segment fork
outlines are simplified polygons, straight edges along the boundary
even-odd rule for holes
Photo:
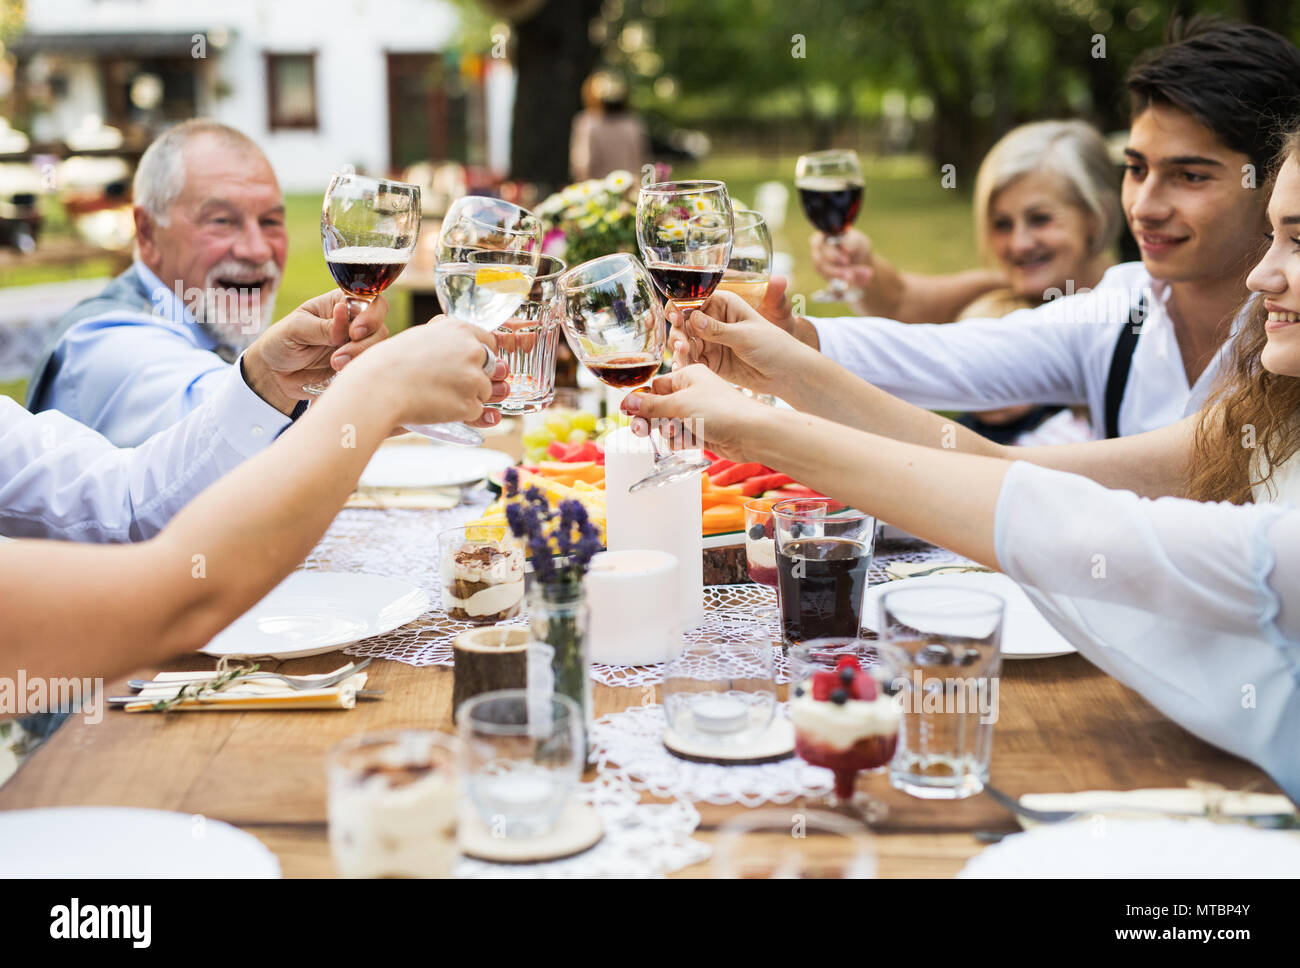
[[[291,690],[300,691],[328,688],[338,684],[365,668],[372,662],[372,658],[366,658],[362,661],[323,678],[312,678],[272,672],[258,672],[236,677],[232,684],[241,680],[258,681],[269,678],[280,680]],[[212,680],[215,676],[202,675],[191,679],[177,679],[159,683],[154,681],[135,679],[128,682],[129,688],[140,689],[152,686],[184,686],[204,683]]]

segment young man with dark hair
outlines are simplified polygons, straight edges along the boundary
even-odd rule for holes
[[[1135,434],[1165,426],[1198,409],[1207,396],[1247,292],[1244,278],[1264,237],[1266,168],[1273,154],[1272,131],[1300,120],[1300,52],[1289,41],[1263,28],[1216,21],[1193,21],[1175,41],[1138,59],[1128,78],[1133,114],[1121,199],[1143,261],[1112,267],[1096,288],[1002,317],[936,325],[907,324],[876,318],[807,319],[790,315],[788,305],[768,318],[870,383],[909,402],[932,409],[964,410],[1046,403],[1088,406],[1097,438]],[[743,384],[745,369],[761,371],[780,360],[762,360],[763,346],[730,345],[724,323],[682,321],[675,336],[681,361],[703,361]],[[716,300],[705,307],[725,322],[753,314],[732,301]],[[844,413],[842,421],[885,434],[879,413]]]

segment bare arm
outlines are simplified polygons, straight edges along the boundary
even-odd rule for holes
[[[652,394],[629,394],[622,406],[627,413],[646,418],[689,418],[700,443],[730,458],[762,461],[825,494],[874,514],[917,535],[997,568],[994,546],[994,513],[1002,481],[1011,462],[997,458],[920,446],[854,430],[804,413],[777,410],[744,398],[703,367],[690,367],[656,379]]]
[[[1023,460],[1088,476],[1107,486],[1133,490],[1144,496],[1182,495],[1196,417],[1190,417],[1170,427],[1129,438],[1052,447],[1012,448],[996,444],[956,422],[904,401],[858,377],[829,358],[757,315],[732,293],[715,294],[706,305],[712,316],[698,311],[676,324],[694,349],[678,353],[678,362],[700,361],[731,382],[779,396],[796,409],[861,431],[921,446],[1009,460]]]
[[[200,646],[265,594],[305,556],[339,510],[374,450],[397,423],[475,419],[493,394],[505,392],[482,372],[483,347],[492,337],[457,323],[419,327],[372,349],[352,363],[302,419],[273,445],[197,496],[154,540],[130,546],[102,547],[24,540],[0,546],[0,576],[5,620],[0,625],[0,676],[25,668],[29,676],[108,676]]]
[[[850,304],[857,315],[880,316],[910,323],[936,323],[956,319],[963,308],[976,298],[1006,284],[1004,277],[996,271],[981,269],[938,275],[926,275],[900,270],[880,254],[873,251],[869,238],[852,228],[837,246],[828,245],[822,233],[815,233],[809,241],[814,264],[825,277],[843,279],[855,293]]]

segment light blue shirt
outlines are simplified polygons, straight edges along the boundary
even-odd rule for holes
[[[248,388],[238,361],[209,377],[208,400],[137,448],[117,448],[96,433],[55,410],[32,415],[15,402],[0,396],[0,535],[94,542],[119,542],[146,539],[159,531],[188,501],[239,463],[268,446],[291,421]]]
[[[56,409],[97,431],[114,444],[125,447],[135,446],[184,418],[212,396],[232,367],[215,352],[217,342],[203,330],[175,292],[138,260],[132,266],[151,297],[153,312],[114,310],[79,321],[65,333],[56,348],[50,365],[57,368],[42,398],[33,402],[33,410]]]

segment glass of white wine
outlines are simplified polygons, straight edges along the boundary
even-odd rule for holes
[[[765,296],[772,272],[773,246],[768,224],[760,213],[745,209],[737,209],[734,213],[734,231],[731,255],[718,289],[735,293],[740,296],[751,306],[757,309]]]

